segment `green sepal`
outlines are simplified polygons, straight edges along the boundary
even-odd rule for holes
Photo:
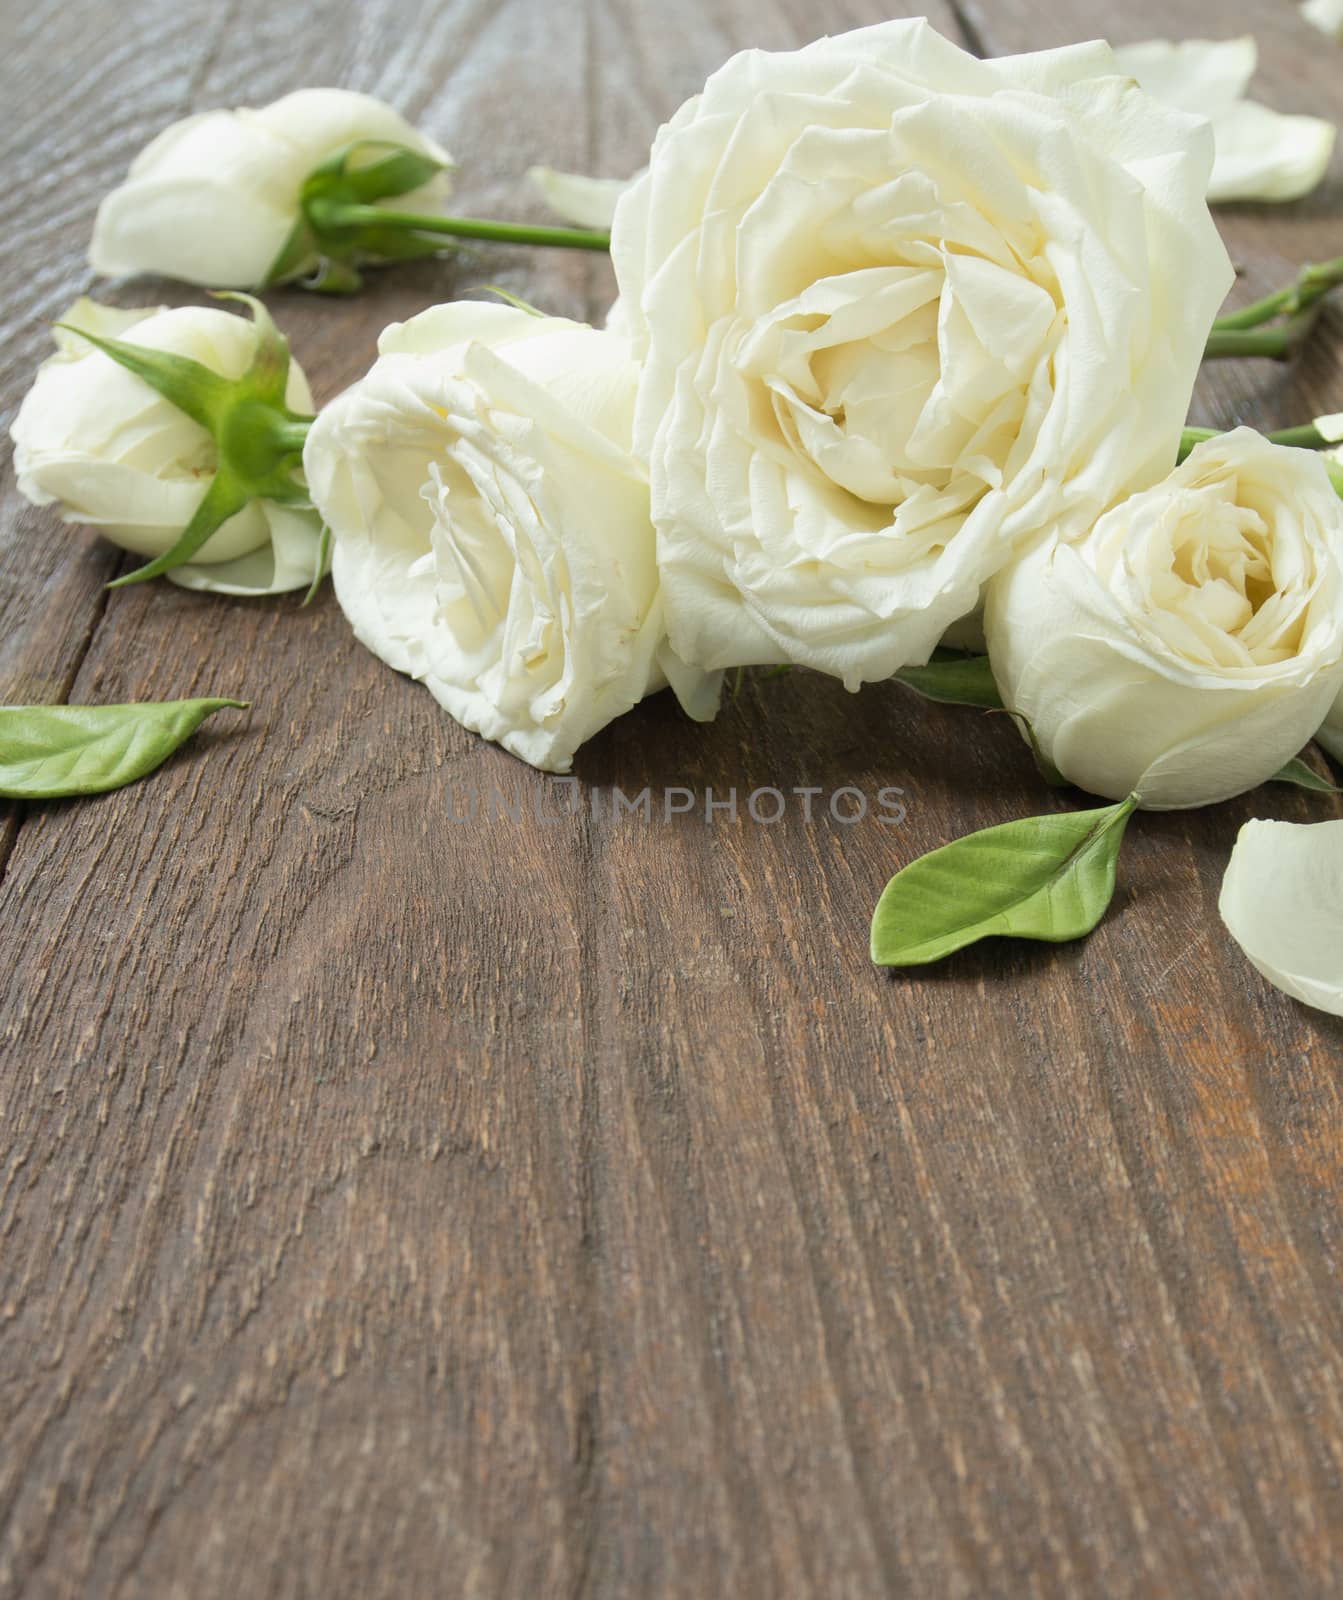
[[[1001,709],[1003,704],[986,654],[973,655],[938,647],[927,664],[903,668],[894,675],[896,679],[925,697],[940,703],[965,705],[985,709]]]
[[[56,323],[56,327],[85,339],[118,364],[138,377],[194,421],[213,433],[221,416],[228,407],[235,384],[190,358],[98,335],[66,323]]]
[[[300,609],[306,608],[313,602],[329,569],[333,534],[329,524],[323,523],[320,534],[313,579],[300,604]]]
[[[363,262],[415,259],[442,252],[444,244],[399,227],[360,222],[351,226],[337,220],[343,210],[410,193],[431,181],[447,164],[437,158],[389,141],[357,140],[335,151],[307,175],[300,189],[298,220],[267,274],[264,287],[301,280],[303,287],[328,294],[350,294],[363,284],[357,265]],[[375,159],[360,162],[361,154],[384,152]]]
[[[268,309],[262,301],[242,291],[221,290],[211,292],[213,298],[238,302],[250,308],[258,338],[252,362],[241,381],[247,386],[251,400],[269,403],[290,416],[286,398],[291,359],[288,342],[279,331]]]
[[[984,938],[1012,936],[1056,943],[1079,938],[1093,930],[1109,906],[1115,887],[1118,856],[1127,822],[1140,798],[1132,794],[1121,803],[1094,810],[1034,817],[985,829],[948,844],[912,862],[888,882],[874,913],[871,930],[871,958],[877,965],[906,966],[930,963]]]
[[[107,587],[114,589],[150,580],[189,562],[219,528],[248,504],[251,497],[231,475],[220,469],[215,476],[187,526],[171,548],[143,566],[110,582]]]
[[[259,288],[266,288],[299,281],[319,270],[321,257],[317,238],[301,211],[283,247],[272,264]]]
[[[301,286],[308,291],[340,297],[353,295],[361,289],[364,281],[361,273],[350,263],[322,257],[309,275],[298,280]]]
[[[544,318],[547,314],[531,303],[500,285],[491,284],[480,286],[480,292],[493,295],[506,304],[537,318]]]
[[[344,153],[339,153],[341,178],[348,186],[353,199],[365,203],[402,196],[424,186],[445,169],[448,164],[426,153],[387,141],[363,140],[346,147]],[[381,150],[386,152],[375,160],[352,166],[350,159],[363,151]]]

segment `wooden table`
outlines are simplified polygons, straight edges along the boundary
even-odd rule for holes
[[[3,447],[0,692],[8,700],[114,701],[218,693],[251,698],[251,719],[220,719],[152,781],[99,800],[0,812],[0,1596],[667,1596],[1312,1596],[1343,1592],[1342,1026],[1272,992],[1228,943],[1214,906],[1231,840],[1249,815],[1320,820],[1340,806],[1279,787],[1203,813],[1138,818],[1113,912],[1088,942],[1060,948],[997,942],[910,976],[871,969],[868,913],[894,868],[962,831],[1073,802],[1044,789],[1008,722],[934,707],[889,684],[851,695],[812,674],[750,681],[711,728],[688,725],[662,695],[595,740],[578,762],[584,796],[594,787],[903,786],[904,825],[532,817],[545,779],[469,735],[355,643],[328,589],[315,607],[193,596],[163,582],[107,594],[120,554],[19,500]],[[304,83],[345,83],[389,98],[454,150],[463,211],[539,217],[520,174],[533,162],[620,175],[636,166],[656,124],[738,46],[782,47],[883,16],[880,0],[505,0],[136,0],[117,23],[105,0],[2,0],[0,167],[12,205],[0,241],[0,418],[6,429],[58,313],[93,282],[83,258],[96,203],[154,130],[195,107],[262,101]],[[1343,116],[1343,55],[1281,0],[933,3],[936,23],[986,53],[1091,36],[1256,32],[1263,56],[1258,93],[1280,107]],[[366,370],[384,323],[493,281],[563,314],[599,317],[613,290],[604,259],[498,249],[378,275],[358,301],[271,297],[321,400]],[[1200,391],[1198,421],[1284,423],[1343,407],[1338,311],[1298,364],[1218,365]],[[1220,213],[1249,299],[1343,246],[1337,175],[1308,203]],[[452,824],[448,802],[473,787],[514,797],[522,820]],[[125,304],[196,297],[153,282],[108,291]]]

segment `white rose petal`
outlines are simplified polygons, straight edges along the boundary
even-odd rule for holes
[[[599,230],[610,228],[618,200],[639,174],[629,179],[604,179],[563,172],[544,166],[536,166],[529,169],[527,176],[551,210],[564,219],[578,226]]]
[[[1257,44],[1251,36],[1221,41],[1152,41],[1115,49],[1115,58],[1121,69],[1132,74],[1145,90],[1168,105],[1209,119],[1213,126],[1216,154],[1208,192],[1209,201],[1292,201],[1310,192],[1322,180],[1330,161],[1336,135],[1334,124],[1316,117],[1282,114],[1243,97],[1257,65]]]
[[[321,413],[309,436],[304,463],[315,503],[334,533],[333,577],[339,600],[361,641],[392,666],[422,681],[454,717],[537,767],[565,772],[582,742],[668,680],[693,716],[711,716],[717,701],[717,679],[680,663],[665,640],[645,473],[630,451],[636,371],[626,345],[611,334],[501,305],[461,302],[435,308],[384,333],[372,372]]]
[[[182,587],[198,591],[257,597],[286,593],[310,586],[326,570],[322,563],[322,521],[314,511],[272,502],[259,502],[269,533],[265,544],[245,555],[204,567],[194,562],[170,570],[165,576]]]
[[[1027,717],[1040,749],[1065,778],[1090,792],[1120,800],[1136,789],[1148,809],[1184,808],[1227,799],[1268,779],[1307,743],[1343,685],[1343,505],[1314,453],[1272,445],[1249,429],[1241,429],[1199,445],[1166,481],[1115,506],[1074,546],[1049,541],[1000,574],[989,587],[985,616],[991,662],[1005,705]]]
[[[104,275],[154,273],[206,286],[248,288],[263,285],[298,220],[300,190],[305,179],[326,158],[355,141],[382,141],[402,145],[448,163],[448,155],[387,106],[369,96],[339,89],[304,89],[260,109],[207,111],[170,126],[137,156],[124,183],[105,197],[98,211],[90,253],[91,266]],[[449,190],[445,173],[421,188],[395,199],[397,208],[422,211],[438,204]]]
[[[1168,471],[1207,334],[1232,274],[1204,201],[1212,148],[1208,128],[1160,106],[1116,73],[1109,47],[1096,44],[989,62],[972,58],[917,20],[886,23],[780,55],[749,51],[730,60],[657,136],[648,173],[620,200],[612,233],[621,317],[643,362],[635,441],[648,460],[671,638],[684,656],[710,667],[795,660],[841,677],[851,688],[926,657],[948,624],[973,609],[981,584],[1014,552],[1053,528],[1084,529],[1119,495]]]
[[[207,431],[145,383],[80,337],[57,329],[57,351],[41,366],[12,426],[18,487],[34,505],[58,505],[64,522],[87,524],[121,547],[152,559],[175,545],[210,485],[216,461],[215,444]],[[190,307],[124,312],[83,300],[61,320],[94,333],[190,358],[227,378],[241,378],[255,356],[257,333],[251,320],[214,308]],[[292,548],[294,524],[275,506],[257,500],[221,525],[188,565],[171,571],[172,580],[193,588],[223,587],[230,579],[214,568],[257,556],[247,570],[255,574],[266,561],[273,527],[282,521]],[[293,411],[306,415],[314,409],[306,378],[297,363],[291,362],[285,400]],[[307,562],[307,576],[280,583],[285,573],[276,565],[267,593],[312,581],[314,561]],[[320,524],[307,516],[314,557]]]
[[[1275,986],[1307,1005],[1335,1015],[1343,1015],[1343,820],[1304,825],[1252,819],[1241,828],[1225,873],[1219,901],[1222,920],[1253,966]]]
[[[1343,0],[1305,0],[1300,8],[1302,16],[1314,26],[1337,40],[1343,40]]]

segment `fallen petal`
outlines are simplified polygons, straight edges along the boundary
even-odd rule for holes
[[[1343,820],[1304,825],[1254,819],[1241,827],[1223,882],[1218,908],[1225,924],[1253,966],[1274,985],[1305,1004],[1336,1015],[1343,1015]]]
[[[608,229],[611,225],[618,199],[634,180],[606,179],[561,172],[545,166],[529,168],[528,177],[552,211],[565,220],[579,226],[597,229]]]

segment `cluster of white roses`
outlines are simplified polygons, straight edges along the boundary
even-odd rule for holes
[[[333,531],[335,592],[362,642],[423,683],[456,718],[542,769],[566,771],[581,743],[650,692],[669,684],[692,717],[713,716],[724,669],[769,663],[808,666],[856,687],[926,660],[950,628],[981,616],[1000,693],[1060,774],[1099,795],[1174,808],[1220,800],[1264,782],[1311,737],[1343,690],[1343,507],[1321,459],[1237,429],[1176,460],[1192,387],[1233,270],[1207,209],[1207,194],[1300,193],[1323,173],[1334,130],[1244,102],[1253,47],[1145,47],[1120,62],[1104,43],[995,60],[975,60],[918,20],[883,24],[780,55],[751,50],[730,59],[657,135],[646,170],[623,192],[542,174],[548,193],[596,226],[614,199],[610,244],[620,296],[604,330],[499,304],[441,305],[383,333],[373,370],[315,418],[302,458],[316,518]],[[447,167],[447,155],[364,97],[309,90],[261,113],[209,113],[161,136],[101,210],[92,258],[108,272],[154,268],[210,284],[274,282],[276,260],[293,262],[298,195],[320,162],[380,203],[390,147],[417,156],[405,179]],[[180,525],[207,439],[124,401],[73,402],[72,367],[112,362],[67,344],[39,378],[14,427],[21,487],[141,550]],[[244,323],[219,311],[149,315],[124,336],[228,370],[227,342]],[[272,512],[254,504],[217,532],[178,581],[253,558]],[[278,537],[270,569],[250,572],[252,588],[289,586],[291,563]],[[228,210],[241,185],[252,211]]]
[[[334,529],[336,590],[363,641],[424,681],[455,716],[541,767],[567,768],[576,745],[667,677],[697,715],[713,706],[715,672],[742,665],[801,663],[858,685],[922,660],[987,591],[989,650],[1006,702],[1029,717],[1042,750],[1067,777],[1115,799],[1139,789],[1148,805],[1201,804],[1261,783],[1307,742],[1343,683],[1343,513],[1320,461],[1241,432],[1205,446],[1170,476],[1194,378],[1232,271],[1204,203],[1212,149],[1207,128],[1141,94],[1101,45],[998,61],[975,61],[918,22],[884,25],[779,56],[750,51],[731,60],[658,136],[647,171],[616,204],[611,245],[621,299],[604,333],[483,304],[438,309],[386,333],[375,369],[317,420],[304,457],[315,501]]]

